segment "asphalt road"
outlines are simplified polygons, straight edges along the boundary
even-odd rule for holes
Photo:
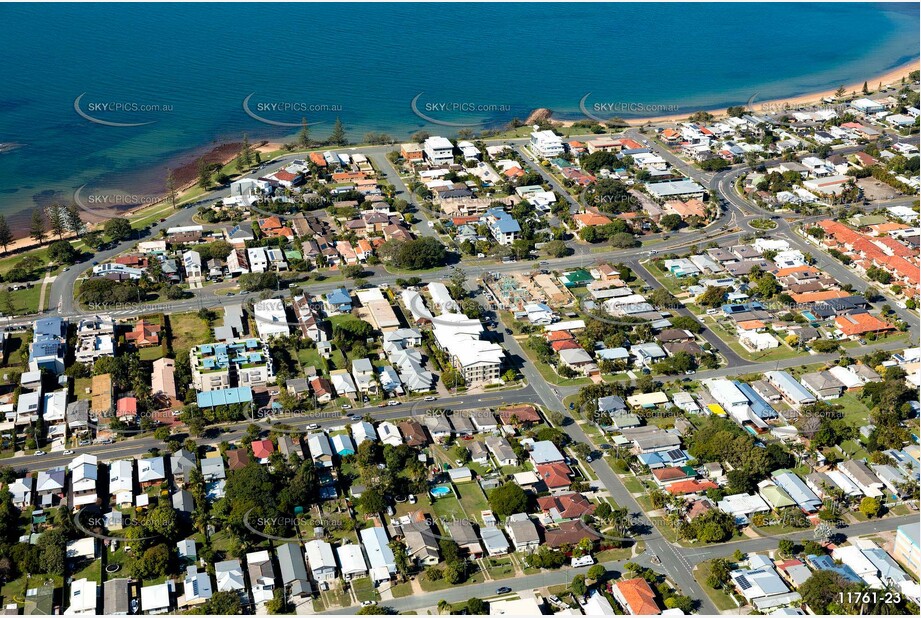
[[[316,424],[326,429],[353,422],[344,415],[350,412],[362,417],[369,413],[376,421],[390,420],[424,414],[425,410],[432,408],[455,409],[467,409],[481,407],[497,407],[510,404],[534,402],[535,390],[529,385],[518,389],[496,390],[480,394],[466,394],[455,396],[438,397],[436,401],[428,402],[421,399],[401,402],[398,406],[356,408],[347,410],[325,409],[275,421],[276,423],[288,425],[299,431],[304,431],[307,425]],[[41,456],[29,455],[15,457],[15,468],[31,471],[47,469],[67,465],[75,457],[85,453],[96,455],[103,461],[142,456],[153,448],[163,448],[165,444],[149,435],[133,437],[110,444],[97,444],[73,449],[75,454],[66,456],[61,453],[53,452]],[[256,410],[251,420],[214,426],[222,430],[219,436],[195,440],[202,445],[217,444],[223,441],[233,441],[242,437],[250,424],[255,422],[269,429],[270,421],[262,419]]]
[[[600,458],[589,464],[595,474],[617,503],[628,508],[634,515],[637,528],[643,531],[636,538],[644,540],[649,550],[661,559],[660,566],[684,593],[701,600],[701,613],[717,612],[692,576],[693,565],[709,556],[724,555],[737,549],[773,549],[777,539],[759,539],[719,545],[692,553],[663,539],[604,459]],[[774,215],[756,207],[735,192],[733,179],[746,170],[739,168],[718,174],[702,172],[682,161],[650,139],[650,145],[675,167],[706,187],[718,190],[723,207],[720,217],[705,230],[676,234],[654,245],[657,252],[668,251],[713,239],[725,245],[737,243],[743,232],[722,230],[718,228],[733,225],[745,228],[750,219]],[[567,414],[561,400],[571,389],[549,385],[539,374],[514,338],[505,337],[504,344],[510,355],[520,359],[520,368],[530,386],[514,391],[439,399],[438,407],[459,408],[497,405],[500,400],[509,403],[539,400],[546,408]],[[792,246],[818,257],[820,268],[859,291],[869,285],[853,272],[802,239],[786,220],[780,219],[772,236],[788,240]],[[497,584],[484,584],[387,602],[400,610],[435,605],[438,599],[459,600],[475,595],[489,596]],[[52,313],[69,316],[81,314],[72,304],[73,283],[91,264],[74,266],[57,278],[51,289]],[[110,459],[142,454],[148,449],[162,444],[152,438],[140,438],[109,445],[96,445],[79,450]],[[728,367],[698,374],[695,378],[736,374],[743,363],[747,371],[802,364],[801,358],[773,363],[745,363],[719,340],[711,341],[731,361]],[[392,146],[361,148],[408,201],[415,201],[385,156]],[[576,571],[569,569],[515,580],[501,580],[501,584],[520,590],[567,581]],[[207,288],[196,291],[196,298],[171,304],[171,311],[183,311],[200,307],[214,307],[228,302]],[[642,248],[591,253],[588,261],[627,261],[636,264],[650,252]],[[16,458],[18,463],[30,470],[65,464],[71,459],[56,455]],[[462,264],[461,268],[474,278],[486,271],[509,272],[521,269],[525,264]],[[356,410],[358,414],[368,410],[376,419],[397,418],[412,410],[411,403],[392,408]],[[188,224],[196,209],[194,205],[171,215],[166,223],[155,225],[152,236],[162,227]],[[553,268],[558,269],[586,265],[586,254],[581,253],[553,261]],[[285,421],[298,427],[313,422],[323,426],[341,425],[345,419],[305,418]],[[570,421],[565,430],[576,441],[591,443],[578,424]],[[97,261],[102,261],[130,248],[136,239],[94,256]],[[233,439],[242,435],[248,423],[237,423],[217,439]],[[374,268],[374,283],[391,283],[398,277]],[[536,163],[535,167],[571,204],[575,201]],[[340,283],[310,283],[310,291],[318,293],[337,287]],[[903,310],[898,314],[907,319],[916,333],[917,317]],[[434,279],[447,274],[448,268],[426,273],[425,278]],[[657,284],[642,267],[636,270],[651,286]],[[866,527],[895,525],[896,519],[887,519]],[[227,189],[210,194],[208,202],[226,195]],[[633,129],[626,134],[638,140],[647,139]],[[836,355],[812,355],[808,361],[818,361]],[[279,165],[300,155],[289,155],[272,164]],[[422,235],[431,232],[423,221],[418,227]],[[124,314],[143,313],[147,309],[139,307]],[[526,140],[510,140],[519,146]],[[851,532],[863,529],[853,525]],[[519,147],[518,152],[531,160]]]

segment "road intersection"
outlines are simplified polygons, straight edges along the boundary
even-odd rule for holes
[[[694,577],[694,565],[714,557],[727,556],[736,550],[762,551],[776,548],[777,537],[759,538],[698,548],[688,548],[666,541],[604,457],[587,464],[616,503],[629,509],[639,532],[635,538],[646,543],[646,553],[634,560],[663,571],[682,592],[700,601],[700,613],[718,613]],[[703,172],[680,159],[651,139],[651,146],[674,167],[719,196],[719,215],[707,226],[690,234],[677,233],[655,239],[657,252],[675,251],[712,240],[724,245],[739,243],[744,235],[752,233],[751,220],[774,216],[739,195],[735,188],[736,179],[748,169],[741,166],[722,173]],[[574,441],[592,443],[562,403],[562,398],[577,391],[574,387],[553,386],[543,378],[514,337],[505,336],[502,342],[511,357],[519,359],[519,368],[527,383],[527,387],[484,394],[443,397],[434,405],[448,409],[495,407],[504,403],[539,402],[547,409],[559,412],[567,417],[566,431]],[[149,305],[140,304],[108,311],[104,308],[88,308],[74,302],[74,286],[92,265],[84,263],[59,274],[50,287],[51,315],[70,317],[104,312],[123,317],[151,312]],[[554,260],[555,270],[608,261],[627,263],[650,287],[661,286],[642,264],[650,255],[648,248],[624,249],[589,253],[580,245],[574,255]],[[868,286],[859,276],[809,243],[788,219],[778,218],[772,237],[788,241],[793,248],[816,255],[821,269],[858,290]],[[800,365],[804,359],[794,358],[765,364],[744,360],[709,329],[702,335],[726,358],[729,366],[699,373],[696,378],[736,375],[741,371],[754,372]],[[473,596],[492,596],[495,583],[486,583],[390,601],[386,604],[401,612],[435,605],[438,600],[460,601]],[[107,460],[142,454],[163,444],[149,435],[107,445],[94,445],[78,449]],[[360,148],[395,188],[398,195],[422,209],[386,156],[391,146],[373,146]],[[226,187],[166,217],[166,221],[154,224],[144,235],[151,238],[167,227],[191,225],[198,206],[229,195]],[[501,581],[515,591],[567,582],[581,570],[567,569]],[[191,290],[191,299],[170,302],[168,313],[226,305],[227,299],[214,293],[220,286]],[[506,140],[575,209],[579,204],[522,146],[526,140]],[[510,273],[528,266],[520,263],[482,264],[461,262],[458,266],[473,280],[488,272]],[[16,466],[32,470],[67,464],[71,458],[52,454],[17,458]],[[359,416],[368,413],[381,420],[405,417],[414,404],[405,403],[383,410],[372,408],[354,410]],[[905,518],[894,518],[851,526],[850,534],[894,529]],[[217,438],[202,439],[203,444],[241,438],[250,422],[225,425]],[[346,423],[344,418],[305,417],[286,421],[295,428],[314,423],[326,428]],[[99,263],[127,250],[139,239],[130,239],[93,256]],[[343,283],[310,281],[303,284],[313,293],[327,292]],[[392,284],[400,277],[373,266],[373,282]],[[914,337],[918,331],[918,318],[909,311],[897,308],[896,313],[909,324]],[[425,273],[424,279],[438,279],[451,272],[448,267]],[[805,359],[812,363],[835,359],[836,354],[814,354]],[[417,227],[422,235],[437,236],[424,219]],[[272,163],[280,166],[303,155],[285,155]],[[647,139],[634,128],[625,135],[638,141]],[[893,349],[902,345],[882,343],[874,349]],[[12,325],[28,325],[30,321],[12,321]],[[687,309],[679,308],[676,313],[691,315]],[[652,554],[659,558],[654,566],[649,560]],[[611,563],[611,568],[621,569],[622,563]],[[240,299],[248,299],[253,294],[239,294]]]

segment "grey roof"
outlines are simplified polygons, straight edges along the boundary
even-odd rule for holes
[[[184,448],[183,448],[170,455],[170,467],[173,475],[184,475],[196,467],[195,455],[190,451]]]
[[[601,397],[598,400],[598,410],[602,412],[607,412],[626,409],[626,405],[622,397],[614,395]]]
[[[287,543],[276,548],[283,585],[288,585],[297,580],[308,580],[307,570],[302,548],[300,544],[292,543]]]
[[[187,513],[192,513],[194,510],[194,497],[188,490],[181,489],[173,493],[172,500],[172,505],[176,510]]]
[[[492,525],[481,527],[480,532],[482,540],[487,550],[508,550],[509,546],[508,540],[502,532],[495,526]]]
[[[126,578],[119,578],[106,581],[103,586],[104,606],[103,604],[104,614],[108,615],[117,614],[128,614],[130,598],[129,595],[129,580]]]
[[[540,541],[539,533],[533,521],[524,513],[518,513],[508,517],[506,523],[506,527],[510,534],[517,544],[536,542]]]

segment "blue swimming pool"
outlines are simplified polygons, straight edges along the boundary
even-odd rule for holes
[[[451,493],[450,487],[444,486],[438,486],[429,491],[433,497],[437,498],[445,496]]]
[[[818,320],[814,314],[813,314],[809,311],[802,311],[801,314],[810,322],[817,322]]]

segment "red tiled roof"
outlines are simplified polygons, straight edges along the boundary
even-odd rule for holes
[[[498,411],[499,417],[503,424],[511,424],[513,416],[519,421],[523,423],[540,422],[541,418],[535,407],[531,405],[524,404],[503,408]]]
[[[709,489],[715,489],[719,487],[711,481],[706,480],[702,481],[691,479],[693,480],[681,481],[672,484],[667,487],[667,491],[673,494],[686,494],[703,492]]]
[[[254,456],[260,459],[269,457],[275,450],[274,444],[268,439],[251,442],[251,446]]]
[[[568,349],[582,349],[582,347],[572,339],[565,340],[560,340],[551,342],[551,346],[553,350],[557,352]]]
[[[596,505],[590,502],[585,496],[578,492],[574,493],[554,496],[546,496],[538,498],[538,505],[541,510],[546,513],[555,508],[559,512],[562,517],[572,519],[579,518],[585,514],[590,514],[594,512]]]
[[[537,465],[537,473],[540,479],[546,484],[548,488],[553,489],[564,487],[569,487],[571,483],[570,475],[572,474],[571,470],[565,463],[559,462]]]
[[[688,473],[681,468],[673,467],[666,467],[652,470],[652,473],[655,478],[661,482],[665,482],[681,480],[688,478]]]
[[[859,335],[871,332],[877,332],[890,330],[894,329],[892,325],[868,313],[860,313],[858,314],[850,314],[835,317],[836,326],[846,335],[851,336]]]
[[[618,590],[628,606],[628,611],[633,615],[641,616],[644,615],[657,615],[662,612],[655,602],[655,594],[645,579],[637,578],[621,581],[616,583]]]

